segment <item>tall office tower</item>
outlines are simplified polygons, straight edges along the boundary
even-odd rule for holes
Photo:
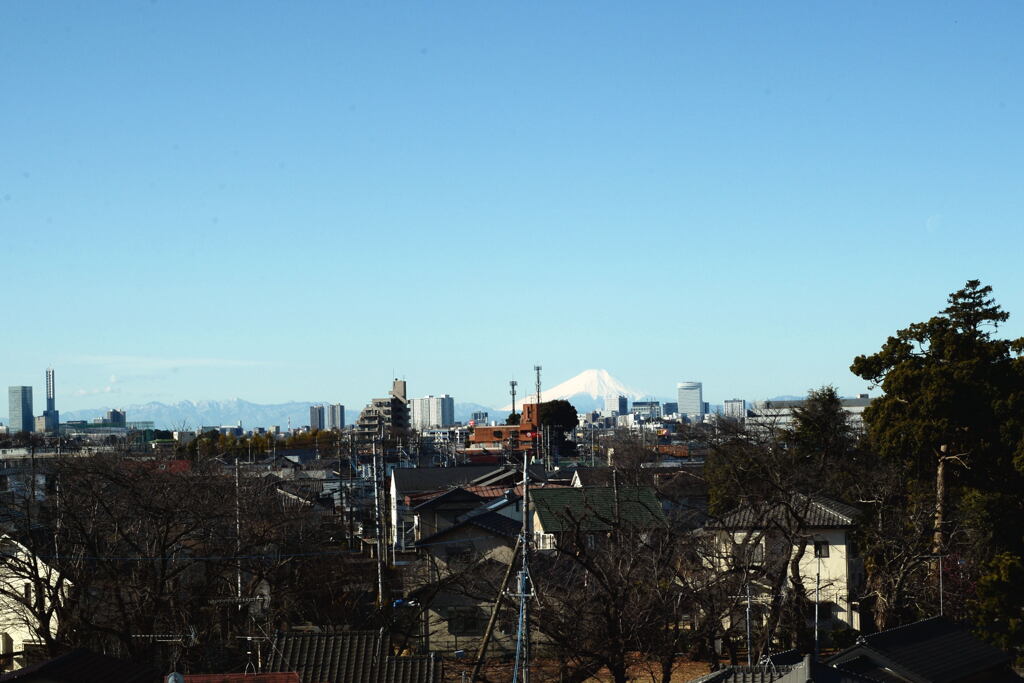
[[[59,413],[55,407],[55,386],[54,371],[51,367],[46,370],[46,409],[43,414],[44,422],[44,431],[47,433],[55,433],[59,431]]]
[[[678,409],[679,413],[686,416],[691,419],[700,420],[705,412],[705,404],[702,397],[702,382],[681,382],[677,384],[678,396]]]
[[[126,412],[123,410],[112,409],[107,412],[105,420],[110,426],[117,427],[126,427]]]
[[[452,397],[446,394],[444,396],[436,397],[429,395],[423,398],[411,399],[410,404],[412,425],[414,429],[421,430],[447,427],[454,424],[454,401]]]
[[[344,429],[345,423],[345,409],[344,405],[339,403],[340,404],[332,404],[327,407],[327,429],[336,429],[340,430]]]
[[[310,417],[309,426],[311,430],[316,431],[324,429],[325,423],[325,410],[323,405],[318,406],[310,406]]]
[[[26,432],[31,433],[34,429],[32,386],[9,386],[9,425],[11,433]]]
[[[662,407],[663,415],[670,415],[678,413],[678,402],[663,402]]]
[[[628,413],[627,398],[626,396],[618,395],[610,395],[605,397],[604,412],[607,416],[611,416],[614,413],[620,415],[624,415]]]
[[[723,415],[728,418],[741,419],[746,417],[746,409],[745,400],[741,399],[733,399],[729,400],[725,400],[723,404]]]
[[[471,415],[471,421],[474,426],[480,426],[487,425],[489,421],[489,413],[486,411],[474,411]]]

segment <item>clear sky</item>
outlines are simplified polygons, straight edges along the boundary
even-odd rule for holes
[[[653,395],[671,396],[679,380],[702,380],[709,401],[800,393],[829,382],[849,396],[867,388],[847,370],[854,355],[875,351],[890,332],[935,313],[971,277],[989,284],[1012,317],[1003,334],[1024,336],[1024,87],[1024,2],[302,2],[10,2],[0,4],[0,232],[5,310],[0,337],[0,385],[33,384],[40,413],[45,367],[57,369],[58,407],[64,410],[183,399],[340,400],[354,409],[404,376],[413,395],[450,393],[458,400],[503,406],[510,377],[529,383],[533,364],[543,363],[548,386],[595,366]]]

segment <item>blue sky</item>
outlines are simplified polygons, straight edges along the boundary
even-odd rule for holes
[[[56,367],[59,408],[240,396],[258,402],[340,400],[356,408],[403,375],[414,395],[450,393],[458,400],[503,405],[509,377],[528,382],[532,365],[542,363],[550,386],[590,367],[603,367],[633,387],[668,397],[679,380],[702,380],[709,400],[797,393],[830,382],[849,395],[867,388],[847,370],[854,355],[875,351],[890,332],[942,309],[946,295],[974,277],[990,285],[1012,317],[1003,334],[1024,336],[1022,274],[1024,119],[1022,3],[988,3],[546,3],[24,2],[0,6],[0,224],[7,314],[0,342],[0,384],[34,384],[41,397],[44,368]]]

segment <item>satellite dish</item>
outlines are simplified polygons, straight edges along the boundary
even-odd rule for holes
[[[185,683],[185,679],[182,673],[175,672],[171,672],[167,677],[166,683]]]

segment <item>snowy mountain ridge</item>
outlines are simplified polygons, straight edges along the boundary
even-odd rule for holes
[[[626,386],[604,369],[589,369],[547,390],[542,389],[541,402],[556,400],[567,400],[575,405],[578,410],[590,410],[595,405],[603,406],[604,397],[624,395],[631,400],[643,400],[648,394]],[[523,403],[536,403],[536,394],[525,387],[521,402],[517,400],[517,408]],[[502,410],[511,410],[511,404],[507,404]]]

